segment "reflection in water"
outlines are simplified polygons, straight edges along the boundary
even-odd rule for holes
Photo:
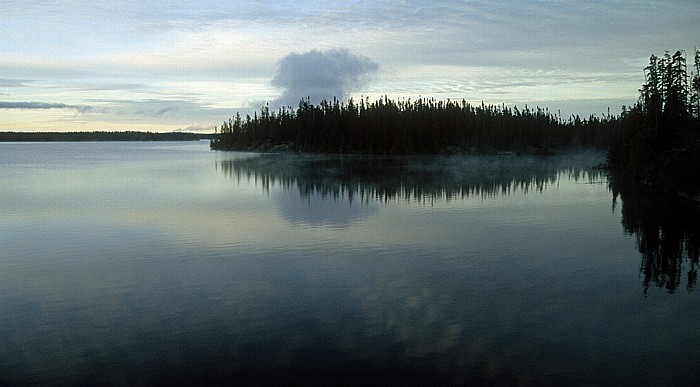
[[[276,192],[272,194],[280,206],[280,214],[282,218],[289,222],[306,227],[323,227],[346,228],[358,221],[364,220],[376,215],[380,211],[376,203],[369,203],[359,206],[352,203],[336,200],[332,202],[326,200],[322,196],[308,195],[302,200],[288,192]]]
[[[605,158],[576,156],[518,158],[504,157],[367,158],[326,156],[264,155],[208,151],[208,144],[144,144],[90,143],[2,145],[0,163],[0,346],[0,385],[168,385],[172,384],[239,385],[322,384],[395,385],[559,385],[696,384],[695,357],[665,354],[698,352],[700,311],[697,292],[641,296],[636,266],[639,254],[632,238],[620,232],[620,214],[609,211],[610,192],[605,184],[586,184],[603,176],[589,168]],[[625,214],[631,199],[624,193]]]
[[[700,211],[691,203],[679,199],[634,189],[636,185],[626,180],[623,176],[610,175],[610,187],[613,193],[614,206],[618,195],[622,201],[622,223],[625,231],[636,236],[638,248],[642,255],[641,272],[644,277],[645,293],[650,284],[666,288],[668,292],[674,292],[681,284],[683,271],[687,270],[686,289],[691,290],[696,284],[698,259],[700,255]],[[689,266],[684,269],[684,264]]]
[[[259,183],[267,193],[271,187],[279,186],[286,190],[296,187],[302,197],[318,195],[324,198],[331,197],[335,200],[346,198],[351,204],[357,197],[366,204],[371,200],[383,202],[398,199],[430,203],[440,200],[447,201],[475,196],[485,198],[500,195],[508,195],[517,190],[527,192],[533,189],[540,191],[556,183],[561,174],[576,181],[587,178],[591,181],[601,180],[601,172],[593,167],[602,159],[600,152],[584,152],[572,154],[545,157],[531,156],[520,157],[506,156],[439,156],[417,157],[307,155],[278,154],[264,154],[259,156],[221,160],[218,165],[225,174],[235,178],[239,183],[243,181]]]

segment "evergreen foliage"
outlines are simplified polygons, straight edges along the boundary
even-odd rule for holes
[[[606,147],[614,136],[612,129],[617,126],[617,118],[610,115],[600,118],[592,116],[586,120],[574,115],[565,121],[559,116],[539,107],[535,109],[480,104],[475,106],[465,101],[438,101],[434,99],[402,100],[398,102],[385,97],[371,103],[369,98],[342,102],[334,98],[332,102],[324,101],[315,106],[307,100],[301,100],[297,109],[282,108],[272,114],[266,105],[259,112],[244,119],[238,114],[222,124],[218,136],[211,144],[213,149],[237,150],[268,150],[280,147],[303,152],[373,154],[432,154],[456,152],[461,153],[487,153],[505,150],[547,153],[553,149],[577,146],[586,147],[591,146]]]
[[[539,107],[535,109],[490,105],[473,105],[464,101],[440,101],[424,98],[394,101],[386,97],[372,102],[367,98],[345,101],[323,101],[318,105],[311,104],[309,99],[301,100],[296,110],[288,106],[272,113],[267,105],[252,117],[238,114],[222,124],[211,144],[212,149],[233,150],[292,150],[301,152],[393,155],[459,153],[493,153],[507,150],[522,153],[550,153],[555,149],[575,147],[597,147],[609,149],[608,164],[614,170],[628,174],[647,185],[697,198],[700,193],[700,52],[695,49],[689,75],[684,51],[667,52],[662,56],[651,55],[648,66],[644,67],[645,83],[641,86],[639,99],[632,108],[623,106],[620,116],[591,116],[586,120],[574,115],[566,120]]]
[[[645,82],[640,91],[640,97],[637,103],[629,109],[622,108],[621,121],[622,129],[611,147],[608,158],[609,163],[615,170],[629,174],[639,181],[666,191],[679,192],[692,197],[700,193],[700,79],[698,74],[700,69],[700,54],[696,48],[694,55],[694,62],[690,77],[688,76],[685,53],[677,50],[672,56],[668,52],[661,58],[651,54],[649,64],[645,69]]]

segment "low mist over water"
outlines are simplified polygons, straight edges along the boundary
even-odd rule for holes
[[[0,383],[33,385],[218,383],[253,384],[399,384],[694,384],[700,310],[695,285],[698,239],[697,210],[669,200],[654,202],[593,166],[604,161],[604,153],[590,152],[544,157],[503,155],[499,156],[377,157],[209,152],[207,142],[189,143],[0,143],[0,311]]]

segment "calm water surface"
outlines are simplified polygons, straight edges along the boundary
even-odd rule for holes
[[[697,211],[671,200],[630,192],[628,186],[590,168],[605,157],[599,152],[547,158],[517,157],[368,158],[246,154],[209,151],[207,142],[192,143],[3,143],[0,151],[0,384],[169,384],[175,382],[262,384],[306,383],[441,384],[698,384],[697,357],[700,353],[700,299],[694,288],[699,236]]]

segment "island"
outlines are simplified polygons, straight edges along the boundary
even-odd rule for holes
[[[386,97],[373,101],[363,98],[358,101],[323,100],[316,106],[307,98],[300,100],[297,108],[287,107],[272,112],[267,104],[260,111],[242,118],[239,112],[219,126],[210,146],[216,150],[278,151],[345,154],[405,155],[444,154],[550,154],[573,148],[600,148],[608,150],[607,164],[601,166],[642,186],[666,193],[673,193],[700,202],[700,51],[695,49],[690,74],[687,69],[686,55],[683,51],[667,52],[661,58],[651,54],[649,65],[644,68],[645,82],[641,88],[639,100],[631,107],[622,106],[621,114],[592,115],[586,119],[576,116],[565,118],[544,108],[535,108],[500,105],[471,104],[466,101],[439,101],[434,99],[394,100]]]

